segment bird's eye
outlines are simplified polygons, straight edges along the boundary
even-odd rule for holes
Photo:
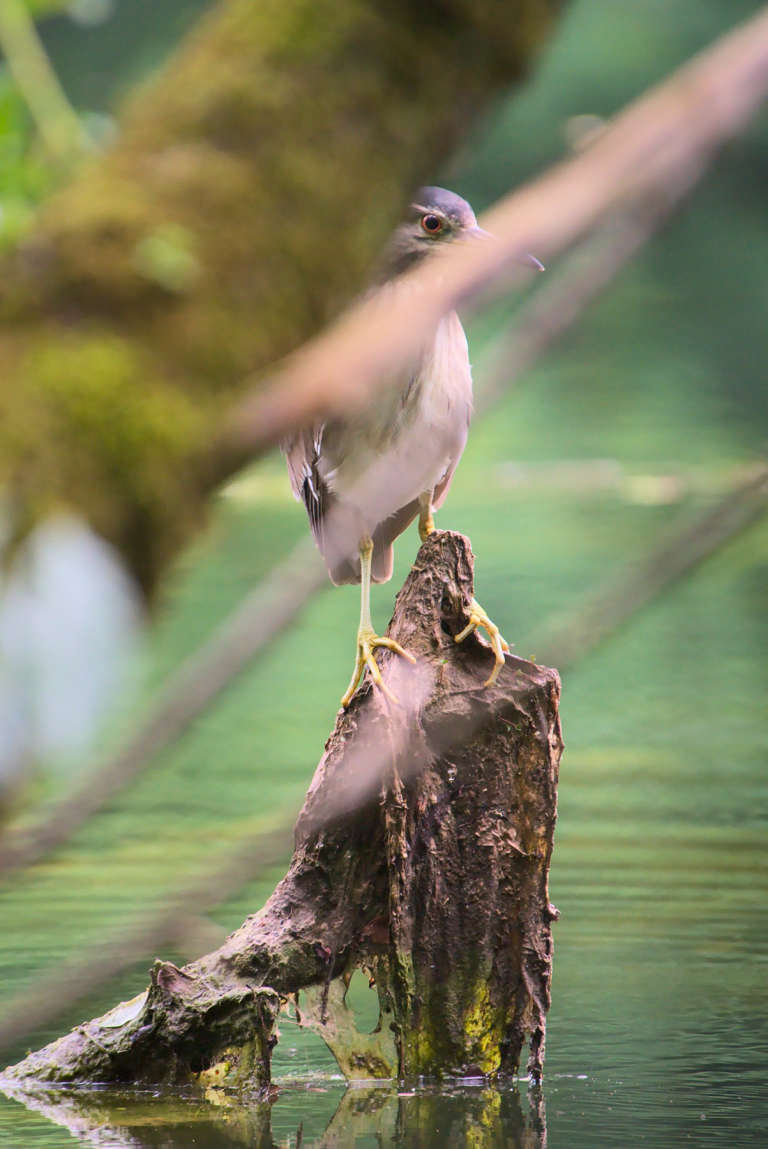
[[[443,227],[443,220],[438,216],[431,213],[427,213],[421,217],[421,228],[429,235],[435,235],[442,231]]]

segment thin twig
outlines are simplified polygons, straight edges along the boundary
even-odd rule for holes
[[[87,136],[81,121],[69,102],[39,38],[31,15],[23,0],[3,0],[0,4],[0,48],[18,88],[37,126],[40,136],[52,159],[57,163],[68,164],[87,152]]]

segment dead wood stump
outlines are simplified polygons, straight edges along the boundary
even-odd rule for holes
[[[385,652],[380,656],[384,676],[401,703],[395,707],[367,684],[338,717],[297,822],[295,849],[290,868],[267,903],[211,954],[180,968],[156,961],[148,991],[5,1070],[6,1081],[22,1083],[189,1081],[264,1089],[270,1083],[270,1058],[279,1003],[295,999],[301,1021],[321,1031],[348,1077],[515,1073],[526,1039],[530,1045],[528,1069],[535,1079],[541,1075],[552,960],[551,908],[547,887],[556,813],[557,770],[561,751],[558,674],[511,655],[493,688],[482,688],[494,661],[486,643],[474,636],[456,645],[473,593],[473,558],[466,538],[438,531],[425,542],[397,599],[389,633],[418,657],[417,667]],[[374,1034],[355,1034],[343,998],[352,970],[368,970],[379,994],[380,1022]]]

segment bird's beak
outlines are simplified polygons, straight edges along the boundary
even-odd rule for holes
[[[468,236],[473,239],[484,240],[491,240],[495,239],[492,233],[476,225],[475,226],[467,229],[465,233]]]
[[[545,267],[538,258],[529,253],[523,253],[515,257],[515,261],[540,272],[544,271]],[[490,232],[478,226],[467,229],[465,234],[472,239],[485,240],[495,240],[496,237]]]
[[[545,265],[536,257],[530,253],[523,253],[515,258],[517,262],[540,272],[545,271]]]

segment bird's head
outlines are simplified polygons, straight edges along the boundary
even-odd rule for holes
[[[456,240],[487,240],[493,238],[490,233],[479,227],[473,209],[467,201],[452,191],[436,186],[420,188],[409,208],[405,219],[395,231],[385,252],[384,267],[385,278],[390,278],[409,269],[432,251]],[[543,271],[543,266],[535,257],[526,255],[520,261]]]
[[[398,274],[408,269],[436,248],[461,238],[488,238],[489,234],[479,227],[474,213],[469,203],[454,192],[438,187],[431,186],[419,189],[414,202],[410,205],[405,219],[394,232],[386,252],[385,262],[388,275]]]

